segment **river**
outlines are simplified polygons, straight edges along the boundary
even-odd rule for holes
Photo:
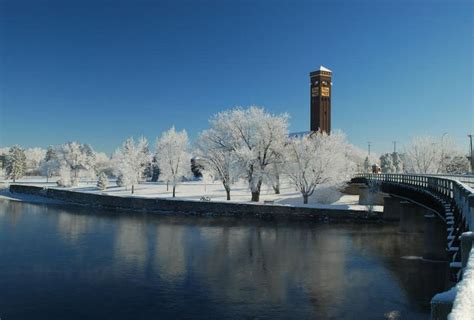
[[[422,235],[399,234],[397,224],[278,222],[231,218],[160,216],[100,210],[83,207],[31,204],[0,199],[0,316],[1,320],[20,319],[429,319],[429,298],[440,289],[433,274],[440,271],[416,257],[422,254]]]

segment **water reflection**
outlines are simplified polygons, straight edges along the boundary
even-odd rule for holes
[[[277,223],[231,219],[218,219],[183,217],[162,217],[116,213],[77,208],[32,205],[2,201],[0,205],[0,270],[5,277],[0,277],[0,286],[10,288],[9,294],[0,291],[0,311],[12,318],[20,311],[11,307],[27,301],[31,306],[31,315],[41,318],[41,305],[57,308],[58,316],[48,318],[74,318],[74,310],[92,310],[76,314],[91,318],[131,318],[139,312],[141,318],[206,318],[210,315],[217,318],[351,318],[355,313],[364,319],[379,318],[428,318],[427,300],[434,289],[429,285],[431,278],[447,270],[443,266],[403,260],[402,256],[420,256],[422,251],[420,235],[409,237],[399,234],[396,225]],[[29,285],[35,282],[43,299],[29,294]],[[95,297],[108,297],[107,305],[99,305]],[[20,263],[24,269],[20,276],[16,271]],[[36,239],[36,247],[28,243],[30,239]],[[4,243],[16,243],[14,249]],[[24,264],[27,256],[29,264]]]
[[[177,226],[171,227],[168,225],[162,225],[160,224],[156,226],[154,265],[155,269],[160,275],[160,277],[168,281],[177,281],[183,278],[187,272],[186,259],[185,234],[186,228],[182,226]]]
[[[138,272],[143,272],[148,258],[148,244],[146,232],[146,225],[144,221],[140,220],[123,219],[118,222],[118,224],[115,235],[115,246],[114,251],[115,255],[115,259],[118,264],[124,264],[124,267],[134,269]]]

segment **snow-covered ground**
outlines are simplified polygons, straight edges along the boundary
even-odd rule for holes
[[[71,190],[90,193],[97,193],[118,196],[172,199],[172,188],[170,184],[168,191],[166,184],[162,182],[153,183],[145,182],[134,186],[134,194],[131,194],[131,188],[117,187],[113,181],[109,181],[109,187],[104,191],[97,189],[95,181],[85,182],[81,182],[78,186],[70,188],[60,188],[54,183],[46,183],[45,179],[40,177],[32,177],[19,180],[15,183],[40,186],[45,187]],[[290,206],[318,208],[346,209],[357,210],[367,210],[367,206],[358,204],[358,195],[342,195],[329,204],[318,203],[314,196],[310,198],[308,204],[303,204],[303,199],[300,193],[294,189],[291,185],[283,183],[281,187],[281,194],[276,195],[271,187],[263,186],[261,192],[260,205],[272,200],[274,204]],[[201,181],[192,181],[179,184],[176,189],[176,200],[192,200],[199,201],[203,196],[208,197],[213,201],[227,202],[225,190],[220,182],[209,183],[205,183]],[[251,195],[247,186],[242,182],[232,186],[230,202],[239,203],[252,203],[250,200]],[[373,206],[373,211],[379,212],[383,210],[383,206]]]

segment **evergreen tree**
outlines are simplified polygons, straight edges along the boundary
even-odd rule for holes
[[[158,160],[156,156],[154,156],[152,161],[151,164],[152,171],[151,180],[153,182],[157,182],[159,178],[160,174],[160,169],[158,165]]]
[[[119,174],[117,178],[116,183],[118,187],[122,187],[125,186],[124,178],[123,174]]]
[[[204,169],[202,165],[198,162],[196,158],[193,157],[191,160],[191,171],[193,174],[194,178],[202,178],[202,170]]]
[[[108,179],[105,173],[103,172],[102,171],[99,175],[98,179],[97,186],[99,189],[104,190],[107,188],[108,184]]]
[[[49,146],[46,152],[44,160],[41,162],[40,167],[40,171],[46,176],[47,182],[49,182],[49,178],[58,173],[60,165],[59,162],[56,152],[52,146]]]
[[[470,169],[470,165],[469,161],[467,157],[462,155],[458,155],[456,156],[455,156],[447,163],[446,168],[446,172],[450,174],[465,174],[469,173]]]
[[[10,148],[9,153],[7,157],[6,172],[7,177],[13,180],[14,183],[16,180],[21,178],[25,174],[26,168],[26,158],[25,153],[23,149],[17,145]]]
[[[380,161],[381,169],[383,173],[394,173],[396,172],[396,168],[394,163],[392,154],[388,153],[381,155],[380,157]]]

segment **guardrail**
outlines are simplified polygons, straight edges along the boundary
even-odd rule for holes
[[[459,261],[459,256],[453,255],[450,267],[455,268],[459,267],[461,268],[456,278],[461,281],[457,285],[447,292],[440,293],[434,296],[431,302],[431,313],[432,319],[447,319],[449,314],[451,313],[450,319],[471,319],[473,309],[472,302],[474,297],[472,289],[465,289],[474,287],[473,267],[474,251],[474,233],[474,193],[473,185],[474,183],[474,176],[456,175],[431,175],[409,174],[365,174],[357,174],[355,178],[365,178],[369,183],[372,181],[383,183],[408,186],[412,188],[422,189],[421,191],[427,192],[438,198],[444,198],[442,202],[448,202],[455,205],[465,223],[461,232],[463,232],[459,238],[461,249],[461,261]],[[448,236],[448,241],[452,241],[447,245],[451,248],[454,241],[449,238],[453,235],[452,231]],[[450,312],[454,304],[453,314]]]
[[[361,173],[354,176],[357,178],[364,178],[371,181],[383,182],[387,183],[408,185],[414,187],[421,188],[434,194],[448,199],[453,201],[456,206],[461,213],[469,231],[474,231],[474,190],[468,184],[474,183],[474,176],[466,175],[434,175],[412,174],[379,174]]]

